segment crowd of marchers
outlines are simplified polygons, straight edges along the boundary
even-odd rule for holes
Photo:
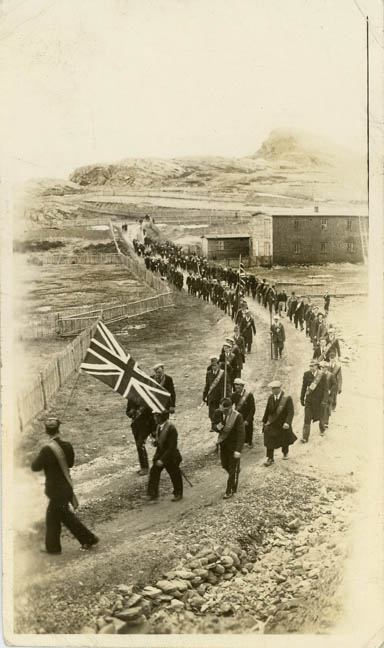
[[[187,287],[190,294],[211,302],[232,317],[234,324],[233,334],[225,339],[218,353],[211,356],[202,391],[202,405],[207,405],[210,430],[215,434],[214,451],[219,454],[222,466],[227,473],[227,481],[223,499],[230,499],[237,493],[241,456],[244,446],[252,449],[256,406],[254,396],[242,378],[243,365],[249,361],[256,327],[246,299],[251,297],[270,311],[271,358],[276,361],[284,357],[285,331],[284,322],[290,322],[307,336],[313,348],[308,371],[304,371],[300,401],[305,410],[301,442],[308,443],[311,423],[318,420],[321,437],[327,432],[331,413],[336,409],[338,395],[342,391],[341,348],[334,328],[328,324],[330,303],[330,294],[324,295],[324,313],[310,299],[279,291],[265,280],[233,269],[211,264],[205,258],[184,253],[181,248],[170,242],[155,242],[145,239],[144,244],[134,239],[133,245],[137,254],[143,257],[147,268],[160,274],[179,289],[183,288],[184,272],[188,272]],[[130,420],[140,465],[139,475],[148,477],[145,499],[153,503],[158,501],[160,477],[164,468],[169,475],[173,486],[173,503],[183,499],[183,476],[187,479],[180,467],[182,459],[178,446],[178,433],[171,415],[176,411],[176,391],[173,379],[166,373],[163,363],[153,366],[153,379],[169,393],[169,403],[166,411],[154,413],[146,404],[127,399],[126,413]],[[99,542],[98,537],[84,526],[75,513],[76,502],[69,470],[74,465],[74,451],[72,445],[61,437],[59,419],[50,416],[44,426],[49,439],[32,464],[32,471],[44,470],[46,481],[46,494],[49,500],[46,518],[46,535],[44,551],[50,554],[61,554],[61,524],[65,525],[78,540],[83,550],[89,550]],[[284,392],[281,381],[275,380],[269,384],[270,390],[262,419],[262,430],[266,452],[265,467],[274,464],[274,451],[281,448],[283,459],[288,460],[289,448],[297,439],[292,428],[294,409],[292,397]],[[155,449],[150,468],[146,444],[149,437]]]

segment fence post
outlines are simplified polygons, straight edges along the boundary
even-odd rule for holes
[[[43,397],[44,409],[48,408],[47,407],[47,401],[43,378],[41,372],[39,372],[40,386],[41,384],[42,393]]]

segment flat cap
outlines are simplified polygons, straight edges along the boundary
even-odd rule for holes
[[[158,364],[154,365],[153,369],[155,370],[159,368],[164,368],[164,364],[162,363],[156,363]]]
[[[218,361],[218,357],[216,355],[212,355],[211,357],[210,355],[210,361],[214,361],[212,360]]]
[[[276,380],[274,380],[268,384],[268,387],[273,388],[281,388],[282,384],[280,381]]]
[[[46,429],[56,429],[60,426],[61,422],[58,418],[53,416],[49,416],[45,421],[45,425]]]
[[[234,385],[240,385],[244,386],[245,385],[245,381],[244,381],[240,378],[236,378],[233,382]]]

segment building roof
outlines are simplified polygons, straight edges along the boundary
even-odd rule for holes
[[[205,234],[201,236],[201,238],[212,239],[247,239],[251,238],[251,234],[242,234],[234,233],[230,234],[224,233],[226,234]]]
[[[364,217],[368,217],[368,213],[367,210],[360,206],[355,206],[335,207],[319,205],[318,212],[313,208],[277,208],[271,211],[271,217],[277,216],[279,217],[283,216],[292,217],[316,217],[320,218],[345,217],[351,218]]]

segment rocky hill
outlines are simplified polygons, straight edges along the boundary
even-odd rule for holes
[[[363,158],[353,152],[342,149],[313,134],[291,129],[277,129],[272,132],[255,153],[241,158],[207,157],[187,157],[171,159],[151,158],[128,158],[114,164],[101,164],[79,167],[70,175],[70,180],[80,186],[90,188],[95,186],[116,187],[120,190],[127,189],[199,190],[235,194],[246,192],[248,199],[257,194],[270,192],[311,199],[334,200],[363,200],[365,190],[365,166]]]

